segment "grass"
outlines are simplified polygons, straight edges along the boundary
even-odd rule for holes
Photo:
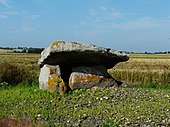
[[[38,65],[37,66],[38,57],[41,55],[37,54],[19,53],[1,53],[0,51],[0,82],[7,82],[11,84],[22,83],[20,82],[26,81],[30,82],[31,81],[38,81],[38,78],[40,69]]]
[[[129,126],[170,126],[170,58],[170,54],[162,55],[156,55],[132,54],[128,62],[118,64],[113,68],[109,70],[110,74],[116,79],[124,82],[121,88],[112,88],[106,89],[96,88],[92,90],[86,90],[82,89],[73,91],[62,96],[55,92],[50,94],[48,91],[42,91],[38,89],[38,84],[36,83],[28,84],[30,83],[22,83],[14,87],[5,82],[0,82],[0,123],[5,125],[11,121],[11,123],[19,123],[15,126],[55,126],[59,127],[68,126],[95,126],[99,125],[100,127]],[[10,53],[0,52],[0,64],[5,63],[11,63],[18,67],[25,68],[26,72],[30,72],[35,77],[33,81],[37,82],[40,69],[37,64],[38,59],[40,56],[39,54],[15,53]],[[0,77],[2,73],[0,70]]]
[[[4,62],[5,63],[0,63],[0,82],[5,82],[11,85],[16,85],[22,82],[31,82],[29,83],[36,81],[37,81],[38,75],[35,74],[34,71],[32,71],[29,69],[23,66],[21,66],[17,64],[10,63]]]
[[[170,90],[170,85],[164,85],[153,83],[149,83],[147,84],[139,84],[125,85],[125,84],[121,87],[124,88],[140,88],[151,89],[164,90]]]
[[[170,125],[170,91],[168,90],[147,89],[131,88],[110,88],[104,90],[100,88],[96,88],[92,90],[86,90],[84,89],[71,92],[62,96],[57,93],[50,93],[47,91],[43,91],[39,90],[36,84],[30,85],[28,84],[27,86],[23,85],[15,86],[17,87],[3,88],[1,89],[0,100],[0,118],[9,117],[20,119],[30,119],[32,125],[51,126],[96,126],[98,125],[102,127],[105,126],[145,126],[149,125],[154,126],[166,126]]]

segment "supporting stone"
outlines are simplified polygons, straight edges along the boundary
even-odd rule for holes
[[[83,88],[90,88],[95,86],[100,87],[106,88],[108,87],[119,86],[120,84],[113,78],[107,73],[107,69],[102,65],[98,65],[96,66],[86,66],[76,67],[72,69],[72,73],[71,73],[69,81],[69,85],[72,90]]]
[[[67,89],[67,88],[62,78],[61,77],[61,71],[59,66],[57,65],[53,66],[55,65],[51,66],[53,65],[44,65],[41,69],[39,79],[39,85],[40,89],[45,90],[49,90],[50,92],[54,92],[56,90],[61,94],[65,93]]]

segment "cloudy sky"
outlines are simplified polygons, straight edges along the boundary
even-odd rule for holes
[[[95,44],[99,46],[107,47],[118,50],[133,51],[143,52],[146,51],[152,52],[157,51],[170,51],[170,0],[0,0],[0,47],[16,47],[20,46],[33,47],[47,47],[50,43],[58,40],[73,41],[83,42],[91,44]]]

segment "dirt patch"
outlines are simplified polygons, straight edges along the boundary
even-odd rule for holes
[[[34,127],[35,125],[31,123],[32,122],[28,119],[23,119],[9,118],[0,118],[0,127]]]

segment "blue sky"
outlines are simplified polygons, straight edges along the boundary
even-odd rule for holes
[[[99,45],[97,46],[107,47],[118,50],[143,52],[146,51],[152,52],[159,51],[170,51],[170,0],[0,0],[0,47],[16,47],[20,46],[33,47],[47,47],[51,43],[58,40],[75,41]]]

